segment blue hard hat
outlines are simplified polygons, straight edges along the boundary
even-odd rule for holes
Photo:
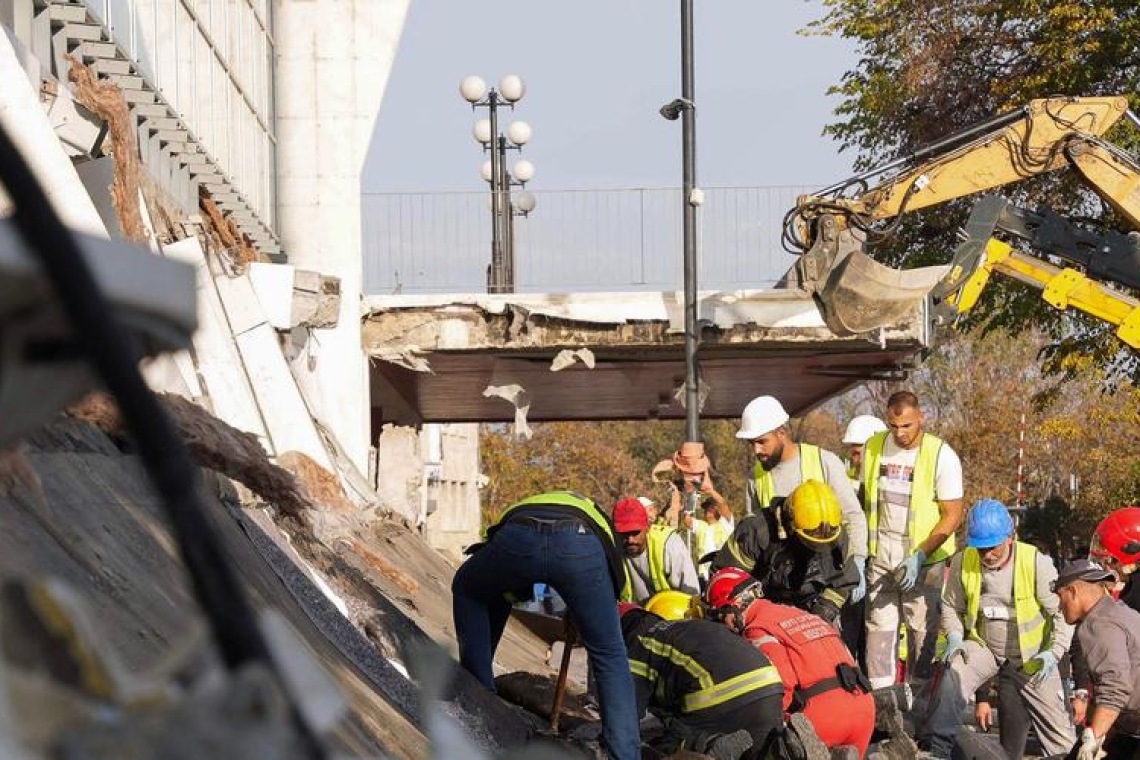
[[[967,518],[967,546],[982,549],[995,547],[1003,542],[1013,534],[1014,528],[1013,521],[1006,507],[1000,502],[994,499],[981,499],[971,509]]]

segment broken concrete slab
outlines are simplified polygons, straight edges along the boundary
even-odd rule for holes
[[[684,408],[673,394],[685,375],[684,336],[675,331],[676,293],[611,293],[607,294],[456,296],[370,296],[363,331],[364,348],[372,358],[372,402],[380,423],[417,424],[424,422],[511,422],[514,409],[480,394],[488,385],[525,387],[531,396],[528,422],[570,420],[684,418]],[[871,379],[901,379],[931,343],[930,317],[921,306],[900,323],[868,337],[841,336],[829,331],[810,295],[796,291],[747,291],[728,293],[702,293],[701,373],[710,393],[701,414],[707,418],[734,418],[753,396],[776,393],[795,415],[859,382]],[[586,349],[594,356],[594,368],[575,364],[550,372],[559,356]],[[408,353],[432,370],[430,374],[409,368]]]

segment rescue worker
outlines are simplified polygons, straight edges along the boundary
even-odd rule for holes
[[[625,579],[622,555],[615,538],[614,530],[606,514],[590,499],[566,490],[531,496],[504,510],[498,522],[487,530],[485,542],[469,549],[472,554],[457,570],[452,583],[454,622],[461,664],[488,689],[494,692],[493,658],[510,613],[512,598],[526,598],[535,583],[546,583],[554,588],[566,603],[586,652],[596,681],[603,728],[602,741],[611,756],[625,760],[638,760],[640,753],[635,695],[615,602]]]
[[[836,631],[821,618],[799,609],[778,604],[764,598],[762,584],[740,568],[724,568],[713,575],[704,596],[710,619],[719,621],[760,648],[777,669],[784,684],[783,710],[787,713],[802,711],[826,746],[832,749],[847,745],[855,747],[862,758],[866,753],[875,722],[875,705],[868,680],[858,669]]]
[[[1013,520],[1005,506],[994,499],[982,499],[968,512],[966,538],[967,549],[953,557],[942,598],[941,626],[947,637],[942,659],[946,668],[933,697],[935,705],[917,740],[934,757],[950,757],[966,703],[981,686],[995,677],[1011,681],[1046,755],[1063,754],[1076,738],[1065,703],[1058,665],[1068,649],[1073,630],[1065,621],[1050,585],[1058,576],[1051,559],[1030,545],[1015,540]],[[1002,721],[1001,744],[1009,757],[1022,757],[1025,737],[1008,731]]]
[[[862,470],[862,457],[864,444],[869,437],[876,433],[886,431],[886,425],[879,418],[869,415],[860,415],[851,419],[845,430],[842,441],[847,448],[847,473],[860,504],[863,499]],[[841,615],[841,634],[844,642],[865,670],[865,655],[866,631],[864,623],[866,615],[866,597],[854,599],[844,606]]]
[[[620,607],[622,629],[636,692],[637,715],[642,716],[650,707],[683,742],[686,748],[713,754],[717,737],[726,737],[745,730],[751,739],[730,756],[760,757],[773,732],[779,733],[784,725],[781,704],[783,688],[779,673],[763,653],[719,624],[704,620],[665,620],[633,604],[623,603]]]
[[[763,584],[765,596],[775,602],[790,605],[816,614],[834,626],[846,601],[859,582],[854,558],[847,555],[840,508],[833,490],[821,481],[809,480],[795,488],[787,500],[772,508],[779,532],[770,536],[764,518],[756,517],[743,520],[723,547],[712,559],[713,571],[729,567],[737,567],[749,572]]]
[[[1077,760],[1132,760],[1140,755],[1140,613],[1111,598],[1108,587],[1117,580],[1113,572],[1088,559],[1078,559],[1064,566],[1053,586],[1066,621],[1077,626],[1076,634],[1086,660],[1093,688],[1093,701],[1088,722],[1068,757]]]
[[[842,442],[846,447],[847,459],[847,475],[861,503],[863,495],[862,472],[863,451],[867,440],[874,434],[887,431],[887,426],[883,421],[873,415],[858,415],[850,420],[843,435]]]
[[[792,440],[788,427],[789,416],[779,401],[771,396],[761,396],[752,400],[743,411],[737,438],[749,441],[756,460],[753,466],[753,476],[747,487],[746,514],[766,514],[770,532],[775,533],[776,526],[768,509],[773,506],[778,497],[786,497],[803,482],[814,480],[828,484],[834,491],[841,509],[849,554],[857,559],[854,566],[860,580],[851,593],[852,600],[857,602],[867,593],[864,569],[867,552],[867,521],[841,461],[835,454],[814,445]]]
[[[696,519],[691,515],[685,514],[685,527],[693,534],[693,545],[695,556],[700,559],[716,552],[725,544],[735,527],[733,513],[721,495],[713,489],[710,496],[702,502],[702,517]],[[698,575],[702,584],[707,582],[710,572],[707,561],[698,563]]]
[[[958,456],[948,444],[924,430],[924,418],[915,394],[902,390],[888,398],[886,420],[889,430],[869,437],[863,452],[864,504],[868,518],[869,551],[866,648],[867,673],[875,689],[895,683],[900,623],[905,622],[907,637],[907,678],[919,682],[929,678],[934,655],[939,618],[940,595],[946,559],[955,552],[954,534],[963,518],[962,468]]]
[[[685,542],[674,529],[663,523],[650,524],[645,508],[637,499],[627,498],[619,501],[615,506],[613,514],[615,530],[625,553],[625,579],[620,595],[621,601],[644,603],[655,594],[668,590],[680,591],[691,595],[699,593],[699,583],[693,559]]]
[[[1140,583],[1136,582],[1134,574],[1140,558],[1140,507],[1130,506],[1113,511],[1100,522],[1094,532],[1088,557],[1115,573],[1120,580],[1114,594],[1118,600],[1135,610],[1140,611]],[[1085,722],[1091,687],[1088,669],[1079,645],[1076,639],[1070,653],[1073,670],[1074,689],[1071,696],[1074,719],[1079,726]]]

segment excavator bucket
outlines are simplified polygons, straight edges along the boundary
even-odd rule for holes
[[[834,266],[822,287],[816,293],[824,318],[830,329],[838,334],[862,333],[902,322],[911,315],[948,270],[947,266],[936,266],[905,270],[897,270],[877,262],[862,252],[853,251]]]

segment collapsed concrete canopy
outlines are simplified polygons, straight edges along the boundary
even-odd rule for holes
[[[527,403],[529,421],[682,418],[686,414],[678,399],[684,376],[683,301],[680,293],[602,293],[566,295],[424,296],[371,296],[363,334],[365,349],[372,358],[371,385],[374,424],[437,422],[504,422],[516,420],[516,406]],[[812,298],[796,290],[701,293],[698,312],[701,324],[700,365],[706,418],[734,418],[754,395],[776,394],[792,413],[798,413],[862,380],[899,377],[930,344],[930,323],[923,304],[899,323],[867,337],[841,337],[828,330]]]

